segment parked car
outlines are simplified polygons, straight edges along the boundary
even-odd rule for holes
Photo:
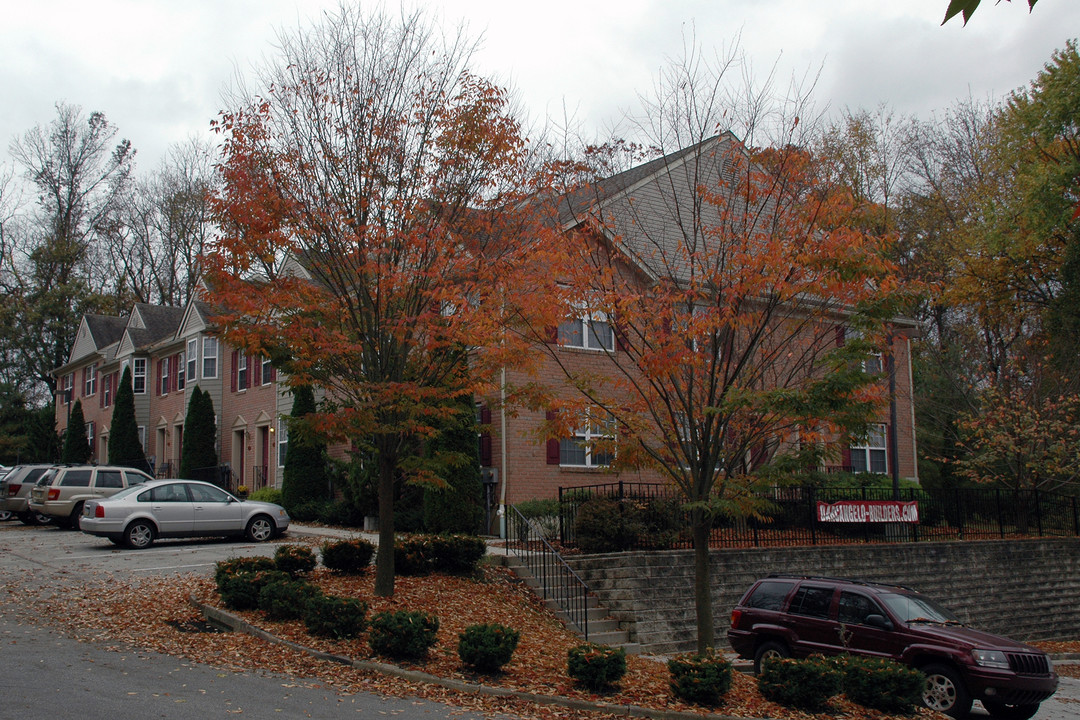
[[[52,517],[59,526],[78,528],[85,501],[108,497],[130,486],[152,480],[149,475],[129,467],[81,465],[60,465],[45,472],[30,491],[29,509]]]
[[[43,474],[54,466],[50,464],[16,465],[0,481],[0,509],[12,514],[25,524],[32,525],[39,525],[48,523],[52,521],[52,517],[41,512],[33,511],[28,507],[30,492],[36,482]]]
[[[117,493],[109,498],[88,500],[84,505],[81,529],[88,534],[104,537],[115,543],[138,549],[149,547],[157,537],[245,536],[251,541],[260,542],[279,535],[287,529],[290,519],[284,508],[277,504],[239,499],[213,484],[194,480],[165,479],[151,481]]]
[[[1041,702],[1053,695],[1059,682],[1047,654],[1036,648],[965,626],[950,612],[925,595],[903,587],[841,579],[774,575],[754,583],[733,610],[727,639],[740,657],[753,659],[756,672],[764,660],[771,657],[804,657],[816,653],[831,655],[846,653],[894,660],[922,671],[928,677],[923,697],[925,706],[957,718],[967,717],[974,699],[980,700],[991,716],[1005,720],[1026,720],[1036,713]]]

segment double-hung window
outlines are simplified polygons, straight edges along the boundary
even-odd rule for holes
[[[267,385],[271,383],[273,379],[273,367],[269,358],[263,358],[261,362],[261,385]]]
[[[160,360],[159,359],[160,379],[159,395],[168,395],[169,389],[170,357],[165,357]]]
[[[869,428],[865,439],[851,445],[850,450],[852,470],[858,473],[864,472],[884,474],[888,472],[887,451],[887,432],[885,424],[873,424]]]
[[[575,429],[572,436],[560,440],[560,465],[584,467],[602,467],[610,465],[614,459],[613,443],[615,439],[615,424],[613,419],[594,407],[589,413],[582,427]]]
[[[84,396],[90,397],[96,393],[97,381],[96,363],[85,368],[84,373]]]
[[[569,318],[558,325],[558,343],[562,346],[602,351],[615,351],[615,339],[613,327],[604,314],[600,313],[584,313],[579,317]]]
[[[218,374],[218,342],[216,338],[207,336],[203,338],[202,378],[216,378]]]
[[[198,358],[198,338],[193,338],[187,341],[186,360],[187,369],[186,370],[186,376],[189,381],[194,382],[198,379],[196,377]]]
[[[184,353],[181,352],[176,355],[177,360],[175,372],[176,372],[176,390],[184,390],[186,385],[186,365]]]
[[[248,386],[248,356],[241,352],[238,356],[236,373],[237,379],[237,390],[245,390]]]
[[[134,358],[132,362],[132,371],[133,393],[138,394],[145,394],[146,390],[147,358]]]
[[[277,458],[279,467],[284,467],[288,449],[288,426],[287,421],[283,418],[279,418],[277,429],[277,441],[278,447]]]

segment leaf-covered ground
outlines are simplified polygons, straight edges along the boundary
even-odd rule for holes
[[[310,577],[328,593],[366,600],[372,613],[388,609],[426,610],[440,618],[438,641],[426,662],[405,666],[435,675],[537,693],[670,710],[754,718],[815,718],[766,701],[757,693],[754,678],[735,672],[733,687],[720,707],[709,709],[689,705],[672,697],[665,663],[652,658],[628,657],[629,670],[616,691],[600,696],[578,687],[566,673],[567,649],[580,642],[506,569],[488,566],[477,579],[446,576],[399,577],[393,599],[375,598],[371,573],[357,577],[336,576],[320,568]],[[344,694],[365,691],[443,701],[481,713],[507,713],[524,718],[597,718],[595,713],[449,690],[435,685],[411,683],[393,677],[314,659],[307,654],[240,633],[195,632],[203,618],[188,601],[188,596],[221,607],[209,575],[191,575],[167,579],[145,579],[134,585],[110,577],[89,588],[39,582],[32,574],[2,586],[4,605],[46,615],[51,623],[79,637],[122,647],[145,648],[239,672],[258,671],[280,674],[283,684],[304,683],[331,687]],[[479,676],[463,668],[456,654],[457,635],[470,624],[496,621],[519,629],[522,638],[511,662],[498,676]],[[316,649],[360,659],[383,660],[372,655],[364,636],[352,641],[334,641],[308,636],[301,622],[271,622],[259,612],[237,613],[244,619],[276,635]],[[824,717],[879,719],[889,717],[838,698]],[[920,718],[941,717],[923,709]]]

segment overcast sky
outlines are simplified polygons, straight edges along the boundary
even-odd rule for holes
[[[819,105],[872,109],[885,102],[896,112],[926,119],[965,97],[998,100],[1032,80],[1054,51],[1080,34],[1080,0],[1040,0],[1030,15],[1025,0],[998,3],[985,0],[966,28],[957,18],[940,26],[948,0],[545,0],[538,2],[495,0],[445,0],[428,3],[449,25],[461,21],[483,41],[473,69],[516,89],[533,117],[562,116],[564,106],[587,129],[603,130],[647,88],[666,57],[680,54],[685,30],[692,24],[699,42],[708,48],[730,46],[737,35],[756,76],[764,76],[778,60],[782,78],[823,68],[815,96]],[[234,76],[273,56],[276,31],[305,24],[338,0],[4,0],[0,29],[0,162],[8,164],[7,142],[34,125],[49,123],[59,100],[103,112],[138,149],[138,165],[144,172],[157,166],[167,147],[192,135],[207,135],[210,120],[222,109],[221,92]]]

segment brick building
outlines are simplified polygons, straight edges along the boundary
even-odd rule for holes
[[[207,306],[197,298],[181,309],[136,304],[127,317],[84,316],[67,363],[57,369],[57,426],[65,429],[71,401],[81,399],[95,461],[104,463],[115,392],[124,367],[132,367],[139,433],[146,455],[159,476],[175,475],[179,461],[188,399],[195,384],[210,394],[216,413],[220,461],[231,469],[231,487],[279,486],[288,439],[283,419],[291,409],[292,399],[267,359],[245,355],[221,343],[208,322]],[[562,440],[545,440],[537,431],[548,419],[546,412],[517,408],[507,412],[495,402],[479,411],[487,432],[480,438],[482,464],[496,481],[495,496],[498,505],[555,495],[558,488],[613,480],[603,453],[589,449],[589,427]],[[568,197],[560,207],[562,230],[579,239],[589,212],[611,213],[613,228],[631,243],[650,234],[663,237],[670,212],[696,195],[690,188],[701,179],[686,176],[687,160],[736,142],[732,136],[721,136],[609,177],[579,197]],[[913,323],[897,320],[892,338],[893,385],[889,407],[883,408],[867,439],[842,448],[840,465],[846,470],[879,472],[917,480],[910,339],[917,331]],[[560,364],[609,373],[610,354],[619,352],[613,325],[603,317],[568,318],[551,339],[556,354],[543,362],[538,379],[554,386],[566,384]],[[616,479],[657,481],[655,474],[623,473]],[[870,373],[881,368],[886,355],[866,360]],[[521,379],[508,371],[506,380]]]

